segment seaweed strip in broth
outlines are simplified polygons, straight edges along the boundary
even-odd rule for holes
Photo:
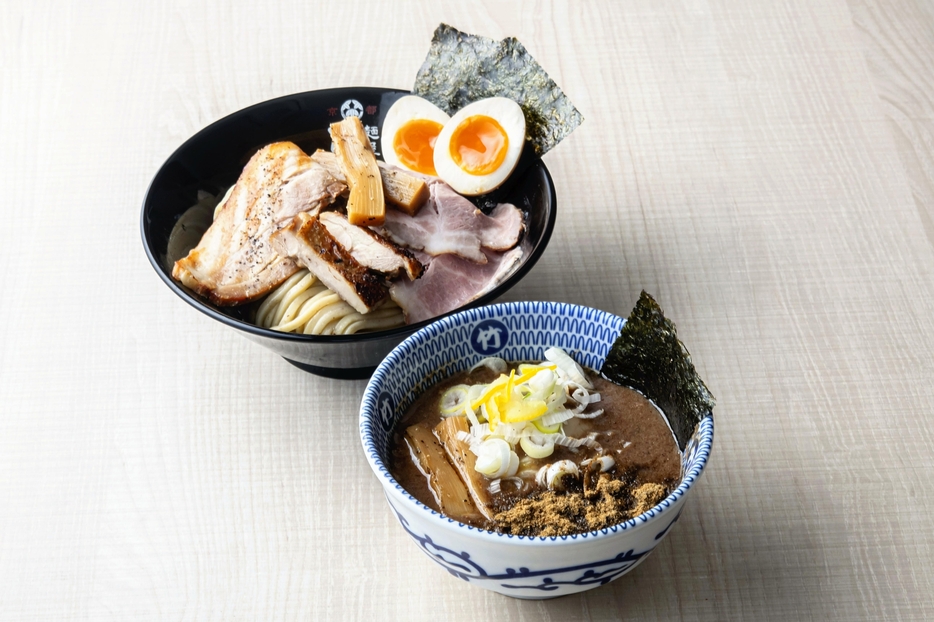
[[[662,309],[650,295],[642,291],[640,298],[610,350],[600,371],[608,379],[617,384],[633,387],[657,404],[666,415],[682,451],[699,422],[712,411],[716,400],[697,373],[687,349],[678,338],[674,324],[664,316]]]

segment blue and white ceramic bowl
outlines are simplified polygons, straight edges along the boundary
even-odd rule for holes
[[[607,529],[563,537],[510,536],[478,529],[443,516],[416,500],[395,481],[386,466],[393,426],[421,391],[448,376],[467,369],[484,357],[494,355],[513,361],[542,360],[546,347],[559,346],[588,368],[599,369],[626,320],[592,308],[552,302],[515,302],[476,308],[443,318],[411,335],[391,352],[376,369],[365,390],[360,413],[360,429],[365,455],[383,487],[392,512],[422,551],[451,574],[479,586],[513,597],[536,599],[562,596],[601,586],[625,574],[646,558],[680,517],[687,496],[702,473],[708,459],[713,438],[713,414],[702,420],[682,454],[682,482],[670,496],[642,515]]]

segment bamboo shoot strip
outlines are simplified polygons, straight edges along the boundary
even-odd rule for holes
[[[428,186],[423,180],[400,170],[394,168],[384,162],[378,161],[385,199],[387,203],[412,216],[416,215],[422,206],[426,203],[429,196]],[[330,152],[322,150],[318,150],[310,157],[326,168],[339,181],[346,182],[346,177],[336,155]]]
[[[456,471],[447,458],[440,442],[428,427],[416,424],[407,428],[405,438],[411,453],[422,471],[428,476],[429,486],[443,514],[453,519],[462,520],[480,517],[477,509],[471,500],[471,496]]]
[[[428,199],[429,193],[427,183],[414,176],[393,168],[382,162],[378,162],[386,200],[392,205],[410,216],[415,216]]]
[[[491,521],[494,514],[490,504],[490,497],[484,482],[485,477],[475,469],[476,457],[465,442],[458,438],[458,432],[469,433],[469,426],[465,416],[456,416],[443,419],[435,428],[435,432],[441,441],[448,456],[460,475],[480,513]]]
[[[381,175],[369,141],[358,117],[351,116],[338,123],[331,124],[330,131],[336,154],[345,173],[350,191],[347,204],[347,212],[348,220],[351,224],[363,226],[377,226],[383,224],[385,216],[385,202]]]

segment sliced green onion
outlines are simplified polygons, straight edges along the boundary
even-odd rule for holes
[[[576,464],[569,460],[561,460],[550,465],[543,466],[538,472],[536,476],[536,482],[541,486],[553,490],[562,490],[565,486],[565,478],[577,478],[581,474]]]
[[[443,393],[440,399],[440,410],[442,417],[447,417],[464,414],[465,408],[468,402],[469,386],[461,384],[453,386]]]
[[[508,469],[504,475],[506,477],[511,477],[515,476],[518,470],[519,462],[518,455],[514,451],[510,450],[509,461]]]
[[[561,432],[561,421],[552,425],[547,425],[544,421],[548,414],[537,420],[533,420],[532,423],[539,432],[546,434],[555,434]]]
[[[580,413],[576,414],[576,418],[581,419],[593,419],[603,414],[604,410],[602,409],[598,409],[588,414]]]
[[[552,347],[547,349],[544,353],[546,359],[556,364],[560,370],[566,374],[571,381],[586,389],[592,389],[593,385],[587,379],[579,365],[564,351],[556,347]]]
[[[551,427],[569,420],[575,417],[575,413],[567,410],[561,410],[553,412],[547,413],[541,417],[540,421],[543,426]]]
[[[490,438],[480,443],[476,448],[470,447],[477,456],[475,470],[493,479],[514,475],[518,467],[518,456],[513,452],[509,443],[500,438]]]
[[[545,438],[540,435],[521,437],[519,443],[525,453],[530,457],[538,459],[545,458],[551,455],[554,451],[554,443]]]
[[[528,380],[527,385],[535,399],[546,400],[547,397],[554,393],[557,382],[557,376],[552,370],[544,369],[537,373]]]

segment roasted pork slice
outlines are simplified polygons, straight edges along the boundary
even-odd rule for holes
[[[308,269],[323,283],[359,312],[365,315],[388,297],[388,290],[382,283],[380,275],[359,263],[330,233],[318,217],[302,213],[297,215],[289,224],[272,234],[270,242],[275,251],[282,256],[291,258]]]
[[[390,296],[405,312],[406,322],[410,324],[438,316],[458,308],[482,296],[504,281],[518,266],[525,253],[520,245],[504,253],[485,251],[486,263],[480,264],[455,255],[446,255],[430,258],[426,272],[416,281],[395,281],[390,288]]]
[[[337,179],[346,183],[346,177],[341,165],[340,161],[334,153],[320,149],[318,149],[309,156],[314,161],[322,165]]]
[[[276,252],[268,242],[272,233],[287,223],[299,212],[316,212],[331,203],[346,188],[292,142],[280,142],[263,147],[250,159],[210,226],[194,249],[185,257],[175,262],[172,273],[175,279],[219,305],[236,305],[255,299],[267,293],[298,270],[297,262]]]
[[[330,185],[326,188],[329,198],[327,202],[319,201],[318,198],[324,189],[322,185],[326,176],[317,164],[312,163],[307,170],[298,174],[293,178],[282,188],[280,201],[283,208],[281,214],[282,222],[300,213],[312,215],[318,214],[321,210],[332,204],[337,196],[343,193],[346,187],[344,182],[333,178],[326,183]]]
[[[429,184],[430,197],[426,205],[413,217],[392,210],[388,211],[381,232],[398,244],[436,256],[448,254],[458,255],[478,263],[484,263],[487,259],[482,249],[503,251],[514,247],[519,241],[523,228],[523,217],[521,211],[511,204],[499,204],[489,216],[485,215],[468,200],[439,180]]]
[[[407,250],[380,236],[370,229],[353,225],[341,214],[334,212],[325,212],[320,214],[319,219],[336,241],[362,265],[390,277],[395,277],[404,271],[410,280],[419,279],[425,267]]]

